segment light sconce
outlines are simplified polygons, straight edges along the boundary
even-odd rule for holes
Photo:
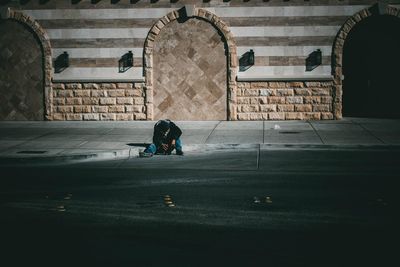
[[[255,55],[253,49],[249,49],[251,50],[249,51],[242,55],[242,56],[239,60],[239,71],[245,71],[255,64]]]
[[[65,70],[65,69],[69,67],[69,55],[65,50],[63,53],[56,58],[54,63],[55,73],[60,73]]]
[[[121,73],[126,72],[129,68],[133,67],[133,55],[132,51],[128,51],[128,53],[124,54],[119,61],[119,72]]]
[[[312,52],[306,59],[306,71],[311,71],[315,69],[317,67],[322,64],[322,53],[320,49],[316,49],[318,50]]]

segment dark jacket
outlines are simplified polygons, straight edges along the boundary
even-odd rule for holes
[[[181,136],[182,132],[180,128],[173,123],[172,121],[168,120],[159,120],[154,127],[153,142],[156,146],[157,148],[161,146],[161,144],[170,144],[173,139],[177,139]],[[167,133],[165,133],[165,130],[167,130]],[[165,126],[168,125],[167,129]]]

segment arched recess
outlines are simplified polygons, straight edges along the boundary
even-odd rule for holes
[[[52,88],[52,54],[51,47],[48,35],[44,30],[34,19],[20,11],[9,9],[11,8],[4,8],[0,10],[0,19],[15,21],[29,28],[34,34],[36,38],[39,42],[42,52],[43,83],[44,87],[43,89],[44,101],[44,119],[48,120],[52,120],[52,102],[53,97]]]
[[[153,25],[148,34],[145,42],[143,54],[144,62],[145,90],[145,96],[146,114],[147,120],[154,120],[154,104],[153,100],[154,91],[153,74],[154,70],[153,61],[154,43],[157,37],[165,26],[174,21],[180,19],[184,19],[190,17],[200,18],[212,24],[223,36],[226,42],[227,52],[227,99],[227,120],[237,120],[236,110],[237,100],[237,84],[236,79],[238,62],[237,57],[236,46],[233,35],[226,24],[217,16],[206,10],[198,8],[194,9],[192,14],[187,15],[184,8],[170,12]]]
[[[382,3],[378,3],[370,7],[362,10],[357,13],[348,19],[343,25],[339,31],[335,39],[333,47],[332,56],[332,74],[334,79],[333,106],[334,119],[341,119],[343,114],[343,78],[345,78],[343,75],[343,55],[345,43],[348,36],[352,29],[360,22],[372,16],[385,15],[400,17],[400,10],[392,6]]]

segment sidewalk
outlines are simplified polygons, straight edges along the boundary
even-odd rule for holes
[[[182,141],[184,145],[184,151],[208,150],[252,145],[267,146],[271,148],[295,147],[320,147],[328,149],[336,147],[346,148],[353,147],[371,147],[390,148],[400,146],[400,120],[352,118],[345,118],[339,121],[217,121],[175,122],[183,131]],[[137,157],[139,149],[145,148],[140,144],[151,143],[154,121],[105,122],[87,121],[53,122],[45,121],[43,122],[0,122],[0,158],[5,159],[47,158],[52,159],[124,158]]]

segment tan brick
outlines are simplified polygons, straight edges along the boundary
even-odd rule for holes
[[[267,104],[268,102],[268,97],[259,97],[258,99],[258,103],[263,104]]]
[[[65,114],[58,113],[54,113],[52,116],[52,119],[55,120],[59,121],[61,120],[65,120]]]
[[[268,102],[270,104],[285,104],[286,100],[285,97],[269,97]]]
[[[71,120],[77,121],[82,120],[83,117],[82,114],[66,114],[66,120],[72,121]]]
[[[308,120],[320,120],[321,116],[321,113],[318,113],[308,112],[303,114],[303,119]]]
[[[322,112],[321,115],[321,119],[324,120],[333,120],[333,114],[330,112]]]
[[[252,87],[251,86],[249,82],[241,82],[237,83],[238,88],[244,89],[248,89]]]
[[[65,98],[53,98],[53,104],[56,105],[65,105]]]
[[[259,110],[259,106],[257,105],[242,105],[240,111],[243,112],[258,112]]]
[[[77,97],[90,97],[91,93],[91,91],[89,90],[75,90],[74,92],[74,96]]]
[[[84,89],[99,89],[99,85],[95,83],[84,83],[83,86]]]
[[[286,97],[286,103],[291,104],[302,104],[303,102],[303,97],[299,96],[295,96],[291,97]]]
[[[311,91],[312,91],[312,95],[317,96],[329,96],[331,94],[330,89],[326,88],[312,88]]]
[[[310,87],[308,88],[313,87],[321,87],[321,82],[305,82],[306,87]]]
[[[82,89],[82,84],[78,83],[69,83],[65,84],[65,89]]]
[[[294,110],[294,105],[290,104],[286,104],[282,105],[277,105],[277,111],[280,112],[293,112]]]
[[[276,95],[279,96],[293,96],[294,94],[294,90],[292,89],[277,89],[276,91]]]
[[[99,114],[83,114],[83,120],[90,121],[98,121],[100,117],[99,118]]]
[[[250,87],[251,88],[253,89],[266,88],[268,87],[268,83],[266,82],[251,82]]]
[[[118,89],[129,89],[133,88],[133,84],[131,83],[117,83],[116,86]]]
[[[108,111],[108,106],[92,106],[92,112],[95,113],[107,113]]]
[[[288,87],[293,88],[302,88],[304,87],[304,83],[302,82],[289,82],[288,85]]]
[[[313,105],[313,112],[330,112],[331,110],[331,105],[327,104],[321,104],[319,105]]]
[[[82,104],[85,105],[98,105],[99,103],[99,98],[93,97],[84,97],[86,98],[82,98]]]
[[[52,93],[53,97],[57,97],[57,90],[53,90],[53,95]]]
[[[136,113],[138,114],[134,114],[134,119],[137,120],[146,120],[146,114],[142,113]]]
[[[107,91],[103,90],[91,90],[91,96],[94,97],[107,97]]]
[[[138,105],[143,105],[144,103],[144,98],[133,98],[133,104]]]
[[[250,113],[249,116],[249,120],[254,120],[252,121],[257,120],[263,120],[263,114],[261,113]]]
[[[100,98],[100,105],[115,105],[116,103],[116,98]]]
[[[115,114],[111,114],[105,113],[107,114],[100,114],[100,119],[103,120],[116,120],[116,116]]]
[[[312,110],[312,105],[308,104],[297,104],[299,105],[295,105],[295,111],[298,112],[311,112]]]
[[[123,97],[125,98],[117,98],[117,104],[121,104],[132,105],[133,103],[133,98],[127,97]]]
[[[258,89],[245,89],[243,92],[243,96],[259,96],[260,92]]]
[[[249,114],[247,113],[238,113],[237,116],[238,120],[249,120]]]
[[[287,86],[288,85],[284,82],[269,82],[268,85],[270,88],[286,88]]]
[[[299,112],[288,112],[286,113],[285,114],[285,119],[288,120],[303,120],[303,113]]]
[[[121,89],[117,89],[115,90],[109,90],[107,91],[107,95],[111,97],[124,97],[125,95],[125,90]]]
[[[305,96],[303,97],[304,103],[305,104],[317,104],[321,103],[321,97],[319,96]]]
[[[283,112],[270,112],[272,113],[268,113],[268,118],[271,120],[284,120],[285,118],[285,113]]]
[[[275,89],[260,89],[260,96],[276,96],[277,94]]]
[[[93,112],[91,110],[91,106],[74,106],[74,112],[77,113],[89,113]]]
[[[57,96],[60,97],[73,97],[73,91],[71,90],[58,90],[57,92]]]
[[[133,114],[116,114],[116,120],[120,121],[124,121],[133,120]]]
[[[260,105],[260,111],[263,112],[276,112],[276,105],[274,104],[268,104],[266,105]]]
[[[311,94],[311,90],[302,88],[300,89],[295,89],[294,91],[294,95],[299,96],[310,96]]]
[[[116,84],[112,83],[101,83],[100,86],[101,89],[116,89]]]
[[[246,97],[247,98],[243,97],[241,97],[237,99],[237,104],[250,104],[250,98]]]
[[[331,96],[322,96],[321,99],[321,103],[324,104],[331,104],[333,100]]]
[[[112,105],[114,106],[109,106],[108,111],[108,112],[113,113],[123,113],[125,112],[125,108],[126,107],[122,106]]]
[[[65,89],[65,85],[62,83],[53,83],[52,85],[53,91],[55,89],[59,89],[64,90]]]
[[[143,97],[143,91],[139,89],[126,89],[125,92],[125,96],[132,96],[139,97]]]
[[[62,113],[72,113],[73,111],[73,107],[71,106],[58,106],[57,108],[57,112]]]
[[[66,105],[81,105],[82,103],[82,99],[80,98],[66,98]]]

